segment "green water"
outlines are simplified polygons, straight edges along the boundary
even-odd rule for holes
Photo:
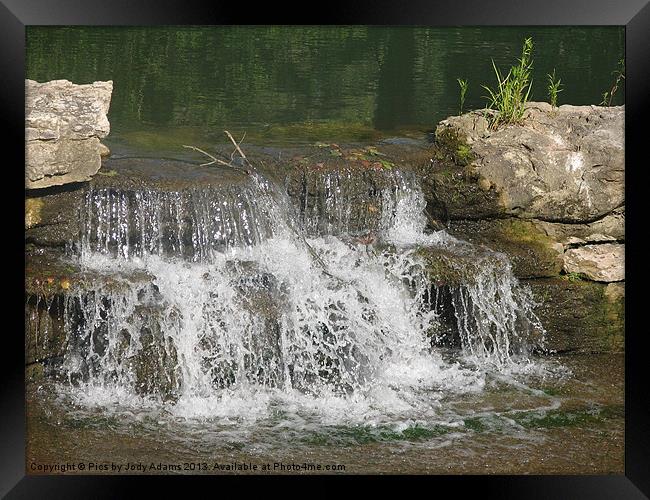
[[[248,142],[267,143],[330,140],[371,141],[386,135],[422,135],[440,120],[459,111],[458,78],[469,79],[465,110],[485,107],[483,84],[495,85],[491,59],[502,69],[507,69],[519,55],[523,38],[530,36],[535,40],[532,100],[546,100],[546,74],[555,69],[564,86],[558,103],[598,104],[615,79],[612,74],[624,53],[624,28],[615,27],[474,27],[452,28],[355,27],[27,27],[26,77],[40,81],[65,78],[79,84],[100,80],[114,80],[114,91],[109,116],[112,128],[108,141],[137,148],[174,149],[181,143],[210,144],[220,138],[225,127],[239,136],[246,132]],[[618,90],[613,104],[624,103],[624,89]]]

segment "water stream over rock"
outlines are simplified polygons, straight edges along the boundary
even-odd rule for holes
[[[412,173],[393,170],[376,173],[364,204],[355,203],[354,189],[341,176],[321,175],[321,196],[312,204],[292,201],[283,190],[256,173],[239,185],[222,187],[196,185],[176,191],[142,187],[88,189],[80,211],[81,229],[80,240],[71,246],[71,258],[87,274],[113,277],[92,281],[67,293],[59,307],[66,334],[64,354],[51,369],[68,381],[75,399],[92,406],[164,404],[169,413],[187,417],[251,419],[269,417],[273,412],[316,413],[319,419],[398,420],[435,415],[436,402],[446,394],[482,391],[487,373],[510,374],[538,369],[527,355],[541,342],[543,330],[533,311],[528,291],[519,285],[505,256],[458,240],[441,231],[426,233],[423,196]],[[366,210],[366,216],[349,215],[360,206]]]

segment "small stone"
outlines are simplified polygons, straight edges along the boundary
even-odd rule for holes
[[[586,245],[582,247],[567,250],[564,255],[564,270],[568,273],[580,273],[595,281],[608,282],[615,282],[625,280],[624,251],[626,245],[608,243],[597,245]]]
[[[101,143],[99,145],[99,153],[101,158],[106,158],[110,156],[111,152],[110,150],[105,144]]]
[[[491,187],[491,182],[487,179],[486,178],[481,176],[479,179],[478,184],[479,188],[483,191],[488,191]]]
[[[609,301],[610,303],[614,303],[625,298],[625,287],[624,283],[617,282],[615,283],[609,283],[606,287],[605,292],[605,296]]]

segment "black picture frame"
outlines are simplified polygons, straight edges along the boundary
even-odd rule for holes
[[[0,80],[5,142],[5,174],[12,172],[11,187],[7,183],[1,197],[11,200],[11,211],[4,217],[7,234],[6,261],[15,272],[6,274],[3,340],[2,373],[0,394],[0,495],[9,498],[117,498],[135,496],[135,477],[77,476],[25,476],[25,412],[23,338],[18,332],[25,327],[22,313],[25,298],[14,292],[24,286],[24,275],[18,263],[24,258],[23,183],[23,175],[18,167],[24,160],[24,77],[25,25],[61,25],[310,24],[425,25],[440,26],[463,25],[624,25],[626,30],[626,172],[627,236],[625,386],[626,412],[625,475],[599,476],[443,476],[401,478],[413,492],[413,481],[433,481],[452,489],[454,496],[465,496],[468,491],[479,488],[480,497],[515,498],[642,498],[650,496],[650,463],[649,400],[646,389],[643,340],[647,334],[642,327],[643,273],[631,271],[642,270],[641,250],[642,190],[645,165],[641,147],[647,142],[644,124],[650,93],[650,5],[647,0],[504,0],[410,1],[384,0],[292,5],[236,3],[220,1],[204,2],[185,0],[0,0],[0,66],[3,70]],[[171,477],[156,478],[156,485],[171,493]],[[314,478],[298,478],[308,487]],[[231,478],[220,478],[221,484],[231,483]],[[380,487],[384,482],[375,477],[372,481]],[[348,482],[351,477],[341,477],[337,482]],[[244,479],[259,482],[262,477]],[[17,321],[9,326],[8,317]],[[188,494],[187,485],[180,492]]]

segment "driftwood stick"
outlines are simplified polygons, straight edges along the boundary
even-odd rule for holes
[[[228,137],[241,157],[245,160],[248,165],[252,168],[252,165],[248,160],[246,156],[240,147],[239,143],[237,143],[229,131],[225,130],[224,132]],[[245,135],[241,138],[240,144],[243,139],[244,139]]]
[[[195,150],[207,156],[213,160],[210,162],[201,164],[200,166],[208,166],[216,163],[238,170],[248,174],[250,173],[248,171],[230,163],[224,161],[218,158],[217,158],[203,150],[197,147],[189,145],[183,145],[183,147]]]
[[[221,160],[218,159],[212,155],[201,149],[197,147],[189,145],[182,145],[183,147],[197,151],[209,157],[212,161],[208,163],[201,164],[200,166],[205,166],[220,162],[223,163],[226,163]]]

